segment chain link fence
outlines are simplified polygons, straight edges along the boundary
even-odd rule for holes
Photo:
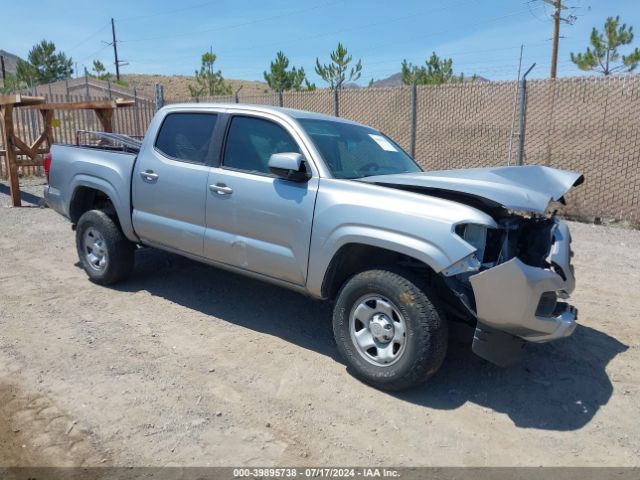
[[[598,218],[623,220],[636,224],[640,223],[640,126],[638,119],[640,112],[640,74],[610,77],[576,78],[528,81],[527,88],[524,157],[525,163],[579,171],[585,175],[586,182],[567,196],[568,205],[562,210],[565,215],[592,220]],[[339,93],[339,116],[373,126],[390,136],[408,151],[412,150],[412,127],[415,133],[415,158],[425,169],[434,170],[457,168],[485,167],[514,164],[517,156],[519,111],[517,82],[471,82],[436,86],[417,86],[415,98],[410,87],[382,89],[346,89]],[[282,96],[282,106],[333,115],[335,111],[333,91],[320,90],[313,92],[285,92]],[[257,96],[239,96],[240,102],[279,106],[280,98],[276,93]],[[203,99],[199,101],[235,101],[233,97]],[[415,127],[412,126],[412,111],[415,106]]]
[[[585,183],[567,196],[568,205],[562,212],[569,216],[592,220],[596,218],[621,220],[640,225],[640,125],[638,121],[640,110],[640,75],[528,81],[527,88],[524,163],[581,171],[586,177]],[[346,89],[339,93],[339,116],[372,126],[386,133],[408,151],[415,151],[415,158],[425,169],[432,170],[494,166],[515,164],[518,144],[518,82],[472,82],[435,86],[417,86],[414,96],[411,87]],[[237,102],[287,107],[334,115],[336,107],[334,93],[328,89],[309,92],[292,92],[246,95],[200,98],[199,102]],[[116,120],[115,131],[139,136],[150,122],[152,102],[138,102],[136,109],[116,111],[117,118],[133,116],[133,120]],[[69,130],[88,127],[81,114],[75,114],[75,120],[60,119],[65,125],[69,120],[71,127],[62,126],[60,131],[68,133],[59,136],[55,129],[56,141],[68,141]],[[167,104],[195,99],[164,99]]]

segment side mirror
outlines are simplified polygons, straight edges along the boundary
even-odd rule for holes
[[[310,178],[310,174],[307,169],[303,155],[299,153],[289,152],[277,153],[271,155],[268,164],[269,169],[272,173],[280,178],[295,182],[306,182]]]

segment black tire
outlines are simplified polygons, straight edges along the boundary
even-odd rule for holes
[[[79,259],[90,280],[101,285],[109,285],[125,279],[132,271],[134,264],[134,254],[135,244],[129,241],[123,234],[115,220],[102,210],[91,210],[84,213],[80,218],[76,227],[76,243]],[[94,251],[89,245],[93,238],[95,246],[99,244],[96,251],[106,255],[89,255]],[[104,262],[98,259],[105,258]],[[92,258],[97,259],[92,262]]]
[[[338,349],[346,361],[348,368],[355,377],[381,390],[395,391],[405,389],[423,383],[437,371],[445,358],[448,340],[448,327],[444,312],[435,304],[436,300],[426,287],[418,287],[423,284],[409,272],[402,271],[396,272],[384,270],[370,270],[355,275],[345,283],[338,294],[333,315],[333,330]],[[363,348],[358,346],[350,331],[352,327],[350,323],[351,314],[369,295],[388,300],[398,311],[404,326],[399,332],[404,331],[404,343],[398,349],[398,358],[388,365],[376,364],[378,357],[372,359]],[[376,300],[366,306],[374,305],[373,311],[379,308]],[[393,313],[396,323],[391,324],[398,326],[397,315]],[[364,308],[364,315],[368,316],[370,312]],[[360,328],[364,328],[364,324],[360,321]],[[392,350],[396,349],[397,345],[393,345]],[[387,346],[383,343],[378,345]]]

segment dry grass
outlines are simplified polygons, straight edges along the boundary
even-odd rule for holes
[[[191,76],[177,75],[173,76],[148,74],[129,74],[123,75],[123,79],[127,82],[130,88],[135,87],[140,95],[150,98],[154,98],[154,84],[161,84],[163,87],[166,100],[186,99],[190,98],[188,85],[195,85],[195,77]],[[242,86],[242,95],[253,95],[265,93],[269,87],[263,82],[242,80],[226,79],[226,82],[230,84],[234,92]]]

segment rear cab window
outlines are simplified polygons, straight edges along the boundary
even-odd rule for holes
[[[166,116],[159,130],[154,146],[157,151],[170,158],[176,160],[200,164],[205,164],[212,154],[213,135],[217,119],[217,113],[174,112]]]

